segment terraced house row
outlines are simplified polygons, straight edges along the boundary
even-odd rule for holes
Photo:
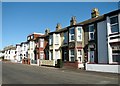
[[[86,70],[97,71],[110,72],[119,73],[118,68],[120,60],[120,10],[116,10],[102,15],[100,16],[97,8],[94,8],[91,13],[91,18],[82,22],[77,22],[76,17],[73,16],[70,21],[70,25],[66,27],[62,28],[59,22],[56,26],[55,31],[51,32],[50,33],[50,29],[45,29],[45,34],[39,33],[34,33],[27,36],[27,41],[20,44],[16,44],[16,49],[14,55],[15,56],[12,56],[10,60],[26,64],[37,65],[45,65],[54,66],[58,63],[57,62],[58,59],[62,59],[63,62],[65,67],[78,68],[83,68],[85,65],[86,69]],[[9,55],[8,57],[6,56],[8,52],[13,52],[11,51],[15,49],[9,49],[5,50],[4,55],[4,59],[9,59]]]

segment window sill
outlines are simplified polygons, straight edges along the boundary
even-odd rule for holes
[[[58,45],[60,44],[56,44],[54,45]]]
[[[71,40],[68,42],[74,42],[76,40]]]

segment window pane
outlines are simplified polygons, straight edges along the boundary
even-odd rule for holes
[[[53,51],[51,51],[51,60],[53,60]]]
[[[67,33],[65,31],[64,36],[64,43],[67,43]]]
[[[74,62],[74,57],[71,57],[71,61]]]
[[[74,55],[74,50],[71,50],[71,55]]]
[[[81,35],[78,35],[78,40],[81,40]]]
[[[53,37],[54,36],[50,35],[49,40],[49,45],[53,44]]]
[[[120,62],[120,55],[113,55],[113,62]]]
[[[90,33],[90,39],[94,39],[94,37],[93,33]]]
[[[82,55],[82,51],[80,50],[78,50],[78,55]]]
[[[44,43],[45,42],[41,41],[40,46],[41,47],[43,47]]]
[[[54,44],[59,44],[59,38],[57,33],[56,35],[56,40],[55,38],[56,43]]]
[[[78,61],[82,62],[81,61],[81,57],[78,57]]]
[[[78,28],[78,33],[82,33],[81,28]]]
[[[70,34],[74,34],[75,32],[74,28],[72,29],[70,29]]]
[[[72,35],[71,38],[71,40],[74,40],[74,35]]]
[[[112,25],[111,28],[111,32],[119,32],[119,29],[118,24],[114,24],[116,25]]]
[[[110,22],[111,24],[118,23],[118,16],[117,16],[110,18]]]
[[[89,32],[94,32],[94,26],[92,25],[93,26],[89,26]]]

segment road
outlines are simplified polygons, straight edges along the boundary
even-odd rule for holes
[[[79,71],[79,72],[68,70],[61,69],[50,67],[44,67],[27,65],[23,64],[11,63],[7,62],[3,62],[2,65],[2,84],[118,84],[118,76],[117,74],[101,73],[91,72]]]

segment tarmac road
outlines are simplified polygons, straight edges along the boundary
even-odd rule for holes
[[[34,66],[22,64],[6,62],[2,62],[2,84],[118,84],[118,74],[101,73],[92,72],[78,71],[74,70],[76,71],[67,70],[65,69],[61,69],[50,67],[46,67]]]

